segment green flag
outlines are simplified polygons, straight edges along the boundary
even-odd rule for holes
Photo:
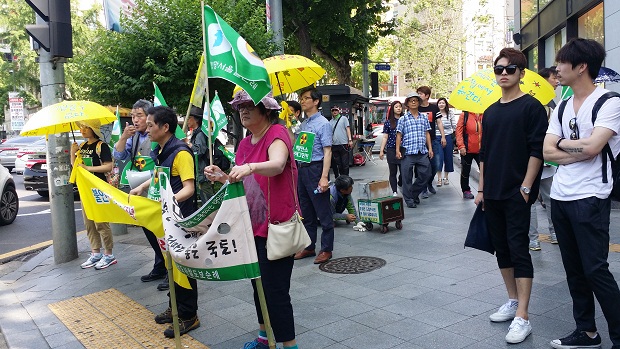
[[[153,106],[157,107],[158,106],[163,106],[167,107],[168,106],[164,99],[162,94],[157,85],[153,82],[154,88],[154,99]],[[175,131],[175,137],[182,140],[186,138],[187,136],[180,126],[178,124],[177,127]]]
[[[207,45],[206,60],[209,77],[218,77],[229,81],[238,85],[245,90],[256,104],[272,90],[268,74],[262,61],[242,37],[231,27],[209,6],[204,5],[204,32],[206,36],[205,41]]]
[[[212,133],[213,136],[212,141],[216,138],[220,130],[226,126],[228,122],[228,120],[226,116],[221,102],[218,95],[216,94],[213,99],[210,105],[211,110],[211,114],[209,117],[206,112],[203,119],[211,121]],[[204,121],[201,127],[204,134],[208,136],[208,124]]]
[[[120,117],[119,108],[117,105],[116,112],[116,121],[114,121],[112,130],[111,135],[110,147],[111,146],[112,146],[116,143],[117,143],[120,137],[121,133],[121,122]]]

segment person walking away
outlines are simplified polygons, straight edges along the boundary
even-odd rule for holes
[[[110,148],[107,143],[101,141],[102,135],[99,120],[86,121],[79,124],[81,134],[87,140],[79,146],[75,141],[71,149],[71,163],[73,166],[78,153],[85,162],[78,165],[92,173],[100,179],[107,182],[105,173],[111,171],[113,167],[113,160],[111,154]],[[87,217],[82,205],[82,211],[84,222],[91,248],[91,253],[89,257],[85,262],[80,265],[82,269],[94,267],[97,271],[118,263],[113,253],[113,237],[109,222],[94,222]],[[101,253],[102,244],[105,252]]]
[[[298,193],[301,213],[304,218],[303,223],[313,243],[295,255],[296,260],[316,255],[315,248],[317,237],[317,220],[321,225],[322,229],[321,242],[321,250],[314,260],[314,264],[321,264],[332,258],[334,238],[334,228],[330,204],[328,179],[331,162],[332,128],[329,122],[318,110],[322,101],[322,94],[312,86],[303,90],[300,95],[300,103],[306,116],[301,126],[301,131],[315,133],[312,149],[312,157],[310,163],[298,162],[299,174]]]
[[[342,174],[348,176],[349,172],[350,152],[353,146],[350,127],[348,117],[340,115],[340,108],[335,104],[331,109],[332,119],[329,121],[332,128],[333,137],[332,144],[332,163],[331,163],[334,174],[334,178],[338,178]]]
[[[431,171],[432,175],[428,179],[427,187],[422,192],[422,198],[429,198],[428,193],[435,194],[436,191],[433,185],[434,179],[434,175],[440,166],[440,160],[437,156],[446,145],[445,135],[443,127],[443,123],[437,121],[441,116],[437,105],[429,102],[431,94],[431,88],[428,86],[419,86],[417,92],[422,100],[418,108],[418,111],[427,116],[430,124],[431,130],[429,131],[432,143],[432,148],[434,156],[431,160]],[[435,136],[437,128],[439,131],[439,135],[441,136],[438,141]]]
[[[528,310],[534,272],[528,246],[529,241],[528,232],[531,212],[530,208],[537,198],[540,179],[542,159],[542,147],[547,125],[545,110],[539,101],[520,90],[519,83],[526,73],[527,59],[521,51],[511,48],[503,48],[494,62],[494,71],[497,82],[502,92],[502,97],[484,111],[482,145],[480,152],[480,173],[479,189],[474,203],[483,205],[491,240],[496,251],[496,258],[508,295],[508,301],[489,317],[492,322],[512,321],[505,339],[509,343],[519,343],[525,340],[532,330]]]
[[[422,191],[426,188],[429,177],[433,177],[430,166],[430,161],[433,157],[433,153],[429,131],[431,127],[427,117],[418,111],[418,106],[422,100],[417,93],[410,93],[405,100],[405,105],[409,108],[404,116],[399,119],[397,124],[396,147],[396,158],[401,159],[401,168],[403,175],[403,198],[408,208],[415,208],[420,203],[419,196]],[[414,169],[417,170],[417,178],[413,183],[413,175]]]
[[[386,154],[389,172],[389,180],[391,188],[393,192],[393,196],[397,196],[398,187],[402,187],[402,173],[400,165],[400,159],[396,158],[396,130],[397,122],[403,114],[404,110],[401,102],[397,100],[392,102],[389,109],[387,119],[384,124],[383,133],[380,149],[379,157],[382,161]]]
[[[448,173],[454,172],[453,155],[453,136],[455,125],[454,115],[450,108],[447,100],[443,97],[438,99],[437,104],[439,111],[438,115],[442,115],[438,118],[437,122],[442,124],[444,132],[445,144],[442,144],[438,126],[435,135],[435,141],[439,141],[441,148],[439,153],[435,153],[435,156],[441,157],[437,171],[437,187],[441,187],[443,185],[449,185]]]
[[[608,91],[593,84],[606,54],[604,47],[595,40],[578,38],[571,40],[556,53],[558,79],[563,86],[570,86],[575,94],[567,101],[562,102],[565,107],[561,113],[562,106],[555,109],[551,117],[544,143],[544,155],[546,160],[559,164],[551,190],[551,212],[573,305],[573,315],[576,326],[574,332],[563,338],[553,340],[550,344],[553,348],[563,349],[572,348],[600,348],[601,338],[597,331],[594,298],[596,297],[607,323],[613,349],[620,349],[620,289],[609,268],[608,258],[610,237],[609,232],[611,202],[610,195],[614,184],[611,162],[605,153],[607,148],[616,157],[620,151],[620,98],[610,98],[603,103],[593,121],[593,108]]]
[[[147,109],[148,116],[146,121],[150,139],[158,144],[151,154],[156,165],[170,168],[170,185],[183,217],[187,217],[196,211],[196,203],[193,199],[195,194],[195,181],[194,158],[191,149],[184,141],[177,139],[174,135],[177,125],[177,115],[171,108],[160,106]],[[179,330],[182,335],[200,326],[200,321],[197,316],[198,300],[197,283],[195,279],[187,277],[191,288],[187,289],[174,282],[179,320]],[[170,293],[168,293],[168,308],[162,313],[155,316],[155,322],[159,324],[173,323],[170,299]],[[130,191],[130,195],[139,195],[148,190],[151,181],[150,179]],[[171,324],[164,332],[164,336],[168,338],[174,338],[173,326]]]
[[[294,260],[292,256],[276,260],[268,260],[266,245],[268,234],[268,222],[283,222],[289,220],[298,206],[295,191],[297,179],[297,168],[292,153],[292,142],[286,127],[277,123],[279,105],[269,94],[256,105],[244,90],[236,93],[231,104],[234,109],[240,111],[242,124],[253,134],[241,140],[236,156],[236,166],[232,168],[229,175],[225,174],[216,166],[208,166],[205,170],[206,178],[213,180],[236,182],[243,181],[250,215],[263,286],[269,317],[276,341],[283,343],[284,349],[297,349],[293,311],[290,294],[290,286]],[[252,280],[255,307],[259,325],[258,338],[245,344],[243,349],[268,349],[267,333],[261,310],[255,281]]]
[[[472,113],[465,110],[458,119],[455,133],[457,146],[460,155],[461,167],[460,184],[464,199],[474,199],[469,183],[471,167],[474,160],[480,169],[480,164],[479,151],[481,147],[482,131],[482,124],[483,114]]]
[[[545,161],[543,164],[543,170],[541,178],[540,191],[540,195],[539,197],[541,204],[545,211],[547,217],[550,240],[551,244],[557,244],[557,240],[551,216],[551,207],[550,192],[553,180],[553,176],[557,170],[557,166],[553,163]],[[532,205],[532,218],[531,218],[529,235],[530,241],[530,250],[535,251],[541,250],[539,238],[538,226],[538,222],[536,214],[536,209],[537,205]],[[548,68],[544,68],[538,71],[539,75],[544,78],[552,85],[554,89],[559,85],[556,74],[556,67],[554,66]],[[545,107],[547,114],[549,120],[551,114],[556,106],[555,102],[552,99]]]
[[[118,141],[114,146],[113,155],[116,160],[125,161],[130,161],[132,169],[138,156],[150,156],[151,150],[151,140],[148,136],[146,120],[147,120],[147,111],[153,106],[151,102],[142,99],[133,104],[131,113],[132,123],[131,125],[127,123]],[[164,279],[167,275],[164,257],[156,237],[154,233],[143,227],[143,231],[154,253],[154,261],[152,270],[146,275],[141,276],[141,282],[149,282]],[[156,287],[160,290],[168,290],[168,284],[166,279]],[[145,192],[142,196],[146,196]]]

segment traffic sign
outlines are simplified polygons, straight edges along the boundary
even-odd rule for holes
[[[389,64],[385,63],[378,63],[380,64],[375,64],[375,70],[380,71],[387,71],[391,70],[391,68]]]

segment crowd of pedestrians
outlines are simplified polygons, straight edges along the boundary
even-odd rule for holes
[[[505,339],[507,343],[521,343],[536,327],[529,319],[529,304],[534,275],[530,251],[541,250],[533,204],[540,201],[549,219],[550,242],[559,244],[573,306],[576,331],[549,344],[559,349],[600,347],[601,339],[597,331],[594,299],[600,304],[614,349],[620,349],[620,291],[607,262],[609,238],[610,196],[613,184],[611,163],[600,154],[609,148],[614,157],[620,152],[620,98],[601,100],[597,118],[593,119],[592,110],[606,90],[593,84],[606,53],[595,40],[573,39],[556,54],[557,67],[543,69],[539,72],[555,87],[560,83],[573,89],[575,95],[557,107],[553,102],[545,106],[520,89],[520,82],[526,73],[527,59],[520,50],[504,48],[495,59],[493,69],[502,97],[481,113],[464,111],[456,118],[446,98],[439,98],[436,104],[430,103],[431,87],[423,86],[407,95],[403,103],[395,101],[390,104],[383,128],[379,156],[388,162],[390,188],[393,196],[402,196],[405,206],[414,208],[444,185],[450,185],[448,174],[453,172],[453,151],[458,151],[461,165],[460,188],[464,199],[483,206],[486,222],[507,297],[488,319],[493,322],[510,322]],[[255,104],[245,91],[238,91],[230,103],[250,134],[239,142],[234,166],[226,163],[223,154],[209,151],[207,137],[200,130],[203,112],[198,108],[191,109],[188,123],[194,131],[187,141],[178,140],[174,135],[177,123],[176,114],[168,107],[153,107],[149,101],[139,100],[132,108],[132,125],[127,124],[112,152],[102,150],[98,125],[85,125],[81,130],[87,142],[73,147],[72,152],[93,161],[81,166],[101,177],[112,168],[112,158],[136,162],[138,156],[151,156],[157,165],[169,167],[173,192],[184,216],[190,215],[225,182],[243,182],[247,192],[249,210],[268,311],[276,341],[288,349],[296,349],[294,317],[290,294],[291,276],[295,260],[314,257],[314,264],[326,263],[334,256],[334,221],[344,221],[357,230],[364,230],[352,195],[353,180],[349,175],[349,162],[353,141],[349,120],[336,105],[331,106],[329,119],[320,112],[323,96],[315,87],[309,87],[299,92],[299,102],[289,101],[292,127],[288,129],[278,121],[279,104],[270,94]],[[312,243],[294,255],[277,260],[267,259],[266,243],[269,222],[286,221],[298,210]],[[92,252],[82,268],[102,269],[116,263],[109,225],[88,221],[86,225]],[[181,335],[201,325],[197,312],[198,297],[196,280],[189,278],[191,289],[186,289],[174,283],[179,311]],[[144,282],[168,279],[163,256],[154,233],[143,229],[154,253],[153,269],[140,279]],[[245,344],[244,348],[268,348],[267,331],[259,303],[256,285],[252,280],[259,330],[256,339]],[[310,161],[296,161],[292,145],[302,131],[314,134]],[[476,196],[470,187],[469,178],[474,160],[479,167],[480,177]],[[172,323],[171,305],[155,318],[156,323]],[[144,195],[151,181],[146,181],[130,190],[132,195]],[[163,333],[167,337],[174,336],[171,326]],[[169,289],[166,281],[157,286],[161,290]],[[334,181],[330,183],[330,169],[334,174]],[[157,144],[151,152],[151,141]],[[194,158],[200,170],[195,171]]]

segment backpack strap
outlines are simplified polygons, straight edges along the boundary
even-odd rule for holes
[[[468,147],[468,144],[467,125],[469,114],[469,112],[468,111],[464,111],[463,126],[463,142],[465,146],[466,151]]]
[[[565,109],[569,99],[573,97],[572,96],[566,99],[561,102],[558,108],[558,118],[560,123],[560,127],[562,127],[562,121],[563,113]]]
[[[602,162],[602,183],[608,183],[607,164],[607,159],[611,160],[612,167],[612,171],[615,165],[615,160],[613,156],[613,153],[608,143],[606,143],[601,152]],[[620,94],[616,92],[611,91],[602,95],[595,103],[592,110],[592,121],[593,127],[596,120],[598,112],[602,106],[608,99],[616,97],[620,98]]]

